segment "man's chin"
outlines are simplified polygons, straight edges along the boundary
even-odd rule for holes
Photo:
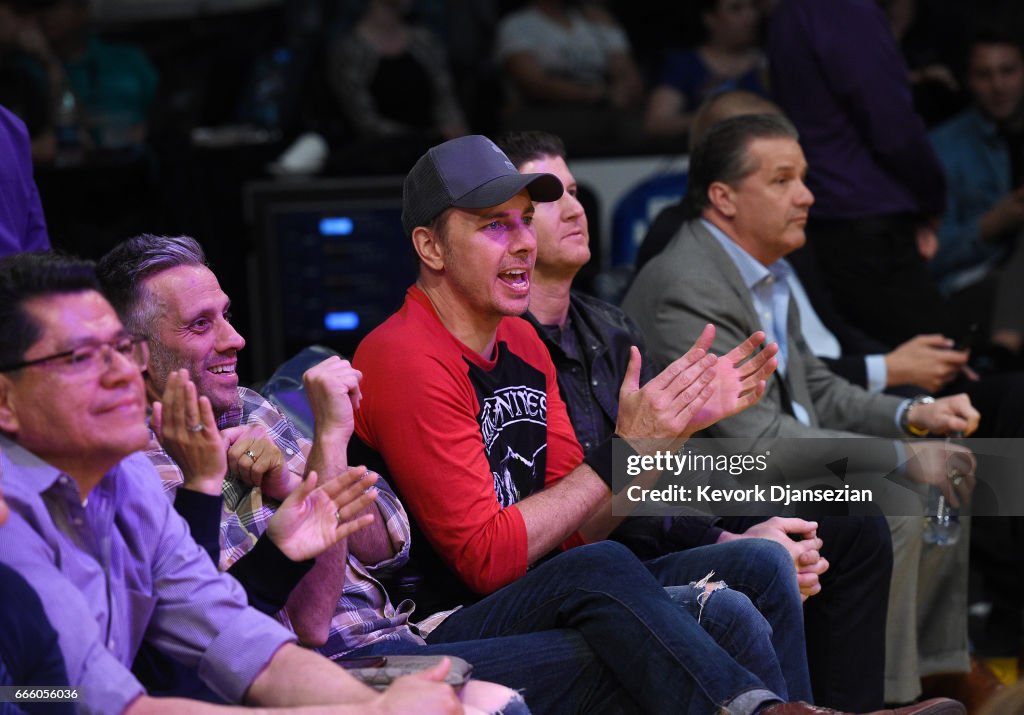
[[[235,406],[238,402],[238,397],[237,380],[235,386],[230,388],[223,386],[219,386],[217,390],[206,393],[211,402],[214,415],[219,418],[223,414]]]
[[[145,450],[148,447],[150,439],[148,426],[144,424],[140,428],[138,436],[131,435],[136,438],[132,440],[132,448],[128,453]]]
[[[521,317],[529,310],[529,298],[523,301],[518,301],[512,304],[504,306],[503,315],[513,317]]]

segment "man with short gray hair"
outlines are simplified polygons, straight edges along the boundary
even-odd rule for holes
[[[206,263],[204,250],[190,236],[164,237],[143,234],[119,244],[101,259],[98,270],[106,294],[133,333],[146,337],[151,349],[150,365],[145,374],[147,398],[154,407],[154,432],[148,453],[161,472],[167,492],[175,493],[179,487],[217,497],[225,490],[224,533],[220,565],[226,569],[260,542],[260,552],[269,547],[260,538],[264,533],[288,555],[280,529],[276,528],[275,511],[310,471],[316,471],[322,484],[336,478],[358,480],[363,477],[347,469],[347,444],[351,429],[352,400],[358,400],[358,375],[347,362],[333,356],[308,371],[304,381],[316,419],[313,443],[301,435],[287,418],[255,391],[239,386],[236,370],[238,353],[246,343],[231,324],[230,301]],[[317,645],[326,641],[328,621],[342,588],[341,579],[324,577],[343,569],[349,547],[362,554],[368,564],[391,559],[395,550],[385,527],[388,516],[401,519],[398,509],[385,510],[372,505],[364,508],[359,520],[370,532],[355,533],[318,559],[317,566],[293,589],[295,577],[279,574],[284,591],[271,601],[286,598],[289,621],[304,642]]]

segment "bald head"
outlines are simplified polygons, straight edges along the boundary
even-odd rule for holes
[[[691,153],[702,138],[713,125],[725,119],[737,116],[753,114],[762,114],[783,115],[782,111],[776,104],[757,94],[744,90],[732,90],[714,95],[705,100],[697,110],[691,126],[689,140]]]

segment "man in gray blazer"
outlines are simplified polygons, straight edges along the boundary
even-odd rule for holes
[[[649,354],[661,363],[677,356],[708,321],[719,327],[712,350],[717,353],[758,328],[779,344],[777,375],[758,404],[707,429],[707,436],[757,438],[771,442],[787,438],[968,434],[975,430],[980,417],[965,394],[934,400],[924,396],[910,400],[867,392],[834,375],[808,348],[801,334],[798,311],[788,292],[784,256],[804,244],[808,210],[815,199],[804,183],[807,166],[795,129],[785,118],[773,115],[747,115],[725,120],[712,128],[692,153],[687,203],[691,217],[662,253],[640,271],[622,305],[645,333]],[[917,663],[915,610],[921,521],[892,519],[895,563],[890,605],[888,648],[890,657]],[[950,450],[959,451],[972,474],[974,463],[969,451],[937,442],[872,443],[872,448],[847,451],[849,472],[886,474],[905,460],[905,475],[913,481],[930,482],[951,492],[944,470]],[[937,651],[956,639],[961,658],[934,667],[953,670],[967,667],[965,614],[957,614],[957,633],[947,633]],[[835,446],[833,441],[803,439],[799,449],[806,456]],[[952,580],[960,579],[954,550],[946,550],[951,555],[941,559]],[[859,603],[836,618],[858,617]],[[973,475],[956,486],[964,496]],[[892,633],[897,621],[905,623],[906,633]],[[896,618],[892,607],[907,608]],[[894,644],[904,644],[907,648],[893,653]]]
[[[750,115],[727,120],[714,127],[691,157],[688,205],[696,218],[686,223],[664,251],[639,273],[622,306],[641,327],[648,341],[648,353],[664,363],[680,355],[708,321],[718,326],[714,348],[730,345],[759,328],[780,344],[780,370],[761,402],[713,427],[712,435],[799,437],[848,436],[852,432],[888,437],[906,436],[900,428],[901,419],[909,427],[937,434],[973,431],[979,417],[965,396],[959,395],[929,403],[917,402],[905,408],[902,398],[869,393],[835,376],[809,351],[800,334],[798,313],[789,302],[784,274],[790,269],[781,258],[804,244],[804,228],[813,196],[802,181],[806,165],[793,125],[780,116]]]

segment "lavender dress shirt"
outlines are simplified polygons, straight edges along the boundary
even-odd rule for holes
[[[295,640],[294,635],[270,618],[247,606],[244,592],[235,580],[218,572],[204,551],[192,539],[185,523],[166,498],[156,472],[142,453],[132,454],[111,470],[82,504],[72,479],[7,439],[0,437],[0,473],[12,518],[0,531],[0,560],[20,572],[38,594],[59,639],[71,686],[80,688],[79,709],[85,713],[120,713],[144,690],[129,670],[142,639],[197,671],[202,680],[227,701],[239,702],[258,674],[282,645]]]

